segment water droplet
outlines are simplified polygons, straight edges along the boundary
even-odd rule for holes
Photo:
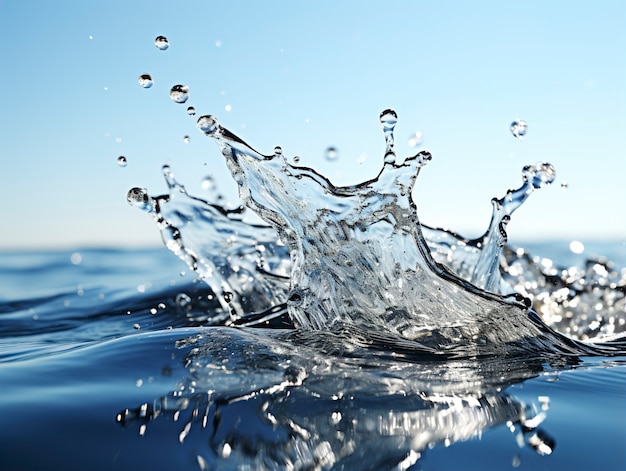
[[[119,156],[117,159],[117,163],[120,167],[124,167],[128,164],[127,159],[125,156]]]
[[[225,106],[225,111],[230,112],[232,109],[232,105],[228,104],[226,105]]]
[[[397,122],[397,114],[393,109],[388,109],[381,112],[379,119],[380,119],[380,123],[384,131],[386,132],[388,131],[393,132],[394,129]]]
[[[396,156],[394,152],[392,151],[387,151],[384,157],[384,163],[389,164],[394,164],[396,159]]]
[[[133,326],[133,327],[135,330],[139,330],[140,329],[140,325],[137,323],[136,322]]]
[[[223,298],[226,303],[231,303],[233,299],[234,296],[232,292],[226,291],[225,290],[222,294]]]
[[[522,174],[524,181],[529,181],[534,188],[542,188],[551,184],[554,180],[556,176],[556,171],[554,166],[547,162],[540,162],[534,165],[527,165],[523,167]]]
[[[394,144],[394,138],[393,133],[395,126],[397,122],[397,113],[391,109],[387,109],[380,114],[379,119],[382,129],[383,129],[387,147],[388,151],[393,148]]]
[[[583,243],[579,241],[572,241],[569,245],[570,250],[574,253],[577,254],[581,254],[584,250],[585,248]]]
[[[203,132],[208,135],[212,135],[217,133],[219,126],[219,124],[216,118],[210,115],[204,115],[197,119],[197,127]]]
[[[190,105],[187,109],[187,111],[188,115],[193,116],[195,116],[196,112],[196,111],[195,107],[191,106]]]
[[[183,142],[186,144],[188,144],[190,141],[190,137],[187,135],[186,134],[183,138]]]
[[[160,50],[167,50],[169,47],[169,40],[164,36],[157,36],[155,40],[155,46]]]
[[[561,188],[565,190],[566,189],[568,188],[568,182],[565,180],[564,179],[561,183]]]
[[[148,189],[135,187],[130,190],[127,194],[127,200],[130,205],[135,207],[142,208],[148,204],[149,198],[147,190]]]
[[[326,149],[325,154],[325,158],[330,161],[334,161],[337,160],[339,155],[337,149],[331,146]]]
[[[421,145],[423,141],[423,136],[422,132],[418,131],[409,136],[408,143],[409,147],[416,147]]]
[[[275,146],[274,151],[274,155],[277,156],[282,156],[282,152],[283,152],[281,147],[279,146]]]
[[[151,75],[146,73],[147,74],[141,74],[138,78],[138,82],[140,86],[147,89],[152,87],[152,86],[154,82]]]
[[[415,156],[418,160],[419,165],[425,165],[432,160],[432,155],[430,152],[426,151],[421,151]]]
[[[202,181],[201,186],[203,190],[207,190],[210,188],[214,188],[214,181],[212,176],[206,176]]]
[[[179,307],[184,308],[188,306],[191,302],[191,299],[187,294],[183,293],[179,293],[176,297],[176,303]]]
[[[514,137],[520,140],[526,135],[528,126],[526,122],[522,120],[518,119],[512,122],[510,126],[510,130]]]
[[[171,99],[175,102],[180,104],[184,103],[188,100],[189,96],[189,88],[185,85],[177,84],[172,87],[169,93]]]
[[[300,161],[300,157],[296,155],[296,156],[293,157],[293,162],[295,163],[299,163]]]

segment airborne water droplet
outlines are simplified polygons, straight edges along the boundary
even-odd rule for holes
[[[384,133],[385,138],[388,151],[393,148],[394,144],[394,138],[393,133],[395,126],[397,122],[397,113],[391,109],[387,109],[380,113],[379,120]]]
[[[190,105],[187,109],[187,111],[188,115],[193,116],[195,116],[196,112],[196,111],[195,107],[191,106]]]
[[[219,126],[218,122],[216,118],[210,115],[204,115],[198,118],[196,126],[203,132],[208,135],[215,134],[218,130],[218,126]]]
[[[186,144],[188,144],[190,141],[190,137],[187,135],[186,134],[183,138],[183,142]]]
[[[147,190],[148,189],[135,187],[128,191],[127,196],[127,201],[130,205],[143,210],[147,210],[149,207],[149,198]]]
[[[127,159],[125,156],[119,156],[117,159],[117,163],[120,167],[124,167],[128,164]]]
[[[157,36],[155,40],[155,46],[160,50],[167,50],[169,47],[169,40],[164,36]]]
[[[408,143],[409,147],[416,147],[421,145],[423,141],[423,137],[422,132],[418,131],[409,136]]]
[[[175,102],[180,104],[184,103],[188,100],[189,96],[189,88],[185,85],[177,84],[172,87],[169,94],[171,99]]]
[[[535,189],[545,187],[551,184],[554,180],[556,176],[556,171],[553,165],[547,162],[540,162],[534,165],[526,165],[522,170],[522,174],[524,181],[529,181]]]
[[[146,73],[147,74],[141,74],[138,78],[138,82],[140,86],[147,89],[152,87],[153,83],[154,83],[152,78],[151,75]]]
[[[176,297],[176,303],[179,307],[184,308],[188,306],[191,302],[191,298],[185,293],[178,293]]]
[[[210,188],[214,188],[215,184],[212,176],[206,176],[202,181],[201,186],[203,190],[207,190]]]
[[[325,158],[330,161],[334,161],[338,159],[338,152],[336,148],[331,146],[326,149],[325,154]]]
[[[282,154],[282,148],[279,146],[275,146],[274,151],[274,155],[277,156],[281,156]]]
[[[385,132],[389,131],[393,131],[397,122],[397,114],[393,109],[388,109],[381,112],[379,119],[382,127]]]
[[[510,130],[514,137],[520,140],[526,135],[528,126],[526,122],[522,120],[518,119],[512,122],[510,126]]]

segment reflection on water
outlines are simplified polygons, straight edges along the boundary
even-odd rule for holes
[[[406,469],[431,448],[477,437],[490,428],[506,425],[513,433],[511,439],[544,455],[552,453],[556,441],[539,427],[547,412],[532,404],[525,404],[506,392],[506,388],[543,373],[543,363],[562,361],[555,358],[501,358],[443,361],[399,355],[378,350],[366,356],[326,356],[314,347],[284,339],[294,334],[275,330],[221,328],[217,327],[178,342],[178,348],[192,348],[183,360],[187,374],[173,391],[148,403],[134,405],[116,414],[116,421],[124,427],[130,427],[140,435],[147,435],[156,420],[178,423],[178,427],[169,427],[172,441],[202,443],[197,458],[200,469]]]

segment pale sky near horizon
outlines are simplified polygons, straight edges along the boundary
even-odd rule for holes
[[[215,144],[196,129],[194,119],[203,114],[216,114],[220,122],[265,154],[280,144],[286,156],[300,155],[300,164],[316,168],[337,184],[351,184],[376,176],[382,164],[384,143],[377,116],[385,108],[394,108],[400,117],[396,129],[397,153],[408,155],[417,152],[406,143],[413,132],[420,131],[433,159],[420,173],[414,196],[422,222],[447,227],[471,238],[480,235],[488,225],[492,199],[521,184],[521,167],[547,159],[557,168],[556,183],[537,192],[517,211],[508,227],[509,241],[626,239],[626,3],[622,1],[516,2],[413,1],[377,2],[349,1],[268,2],[166,1],[34,1],[0,0],[1,64],[0,146],[2,195],[0,199],[0,249],[147,246],[160,245],[158,230],[149,217],[126,204],[126,193],[132,186],[146,187],[152,195],[166,192],[160,169],[166,162],[191,193],[202,197],[201,180],[211,173],[224,193],[233,198],[235,185]],[[173,103],[167,92],[176,83],[190,86],[190,100],[184,105]],[[517,117],[529,123],[524,141],[513,139],[508,126]],[[138,86],[137,76],[149,72],[155,80],[150,90]],[[162,52],[153,45],[157,35],[168,36],[170,47]],[[328,145],[338,148],[339,158],[331,162],[323,157]],[[120,168],[115,160],[125,155],[129,165]],[[195,118],[185,113],[189,104],[198,109]]]

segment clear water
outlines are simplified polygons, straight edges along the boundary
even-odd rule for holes
[[[0,470],[63,469],[332,469],[336,470],[541,469],[625,469],[626,428],[626,252],[623,242],[603,243],[592,251],[604,257],[585,258],[565,242],[516,248],[509,245],[506,227],[516,209],[538,190],[554,182],[556,171],[547,161],[523,167],[521,186],[492,199],[493,216],[484,236],[474,240],[421,224],[412,191],[422,169],[433,157],[425,149],[405,158],[395,154],[394,129],[398,116],[389,109],[379,115],[386,146],[379,175],[356,186],[339,187],[276,147],[270,155],[259,153],[208,114],[197,118],[199,131],[214,139],[240,190],[241,207],[228,207],[210,177],[202,184],[208,195],[201,199],[188,193],[167,165],[162,169],[169,191],[159,196],[137,187],[128,192],[127,200],[154,220],[167,249],[0,252]],[[189,101],[189,87],[173,84],[169,96],[178,104]],[[519,119],[510,126],[513,136],[521,140],[528,125]],[[155,46],[162,51],[170,47],[167,37],[156,37]],[[154,78],[144,73],[138,83],[148,89]],[[420,131],[410,137],[415,148],[423,143]],[[336,160],[340,151],[329,146],[326,158]]]

